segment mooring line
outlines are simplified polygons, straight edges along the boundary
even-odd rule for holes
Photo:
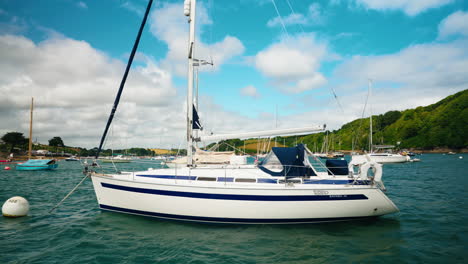
[[[87,173],[84,178],[67,194],[62,200],[49,211],[49,213],[53,212],[56,208],[62,204],[74,191],[81,185],[88,176]]]

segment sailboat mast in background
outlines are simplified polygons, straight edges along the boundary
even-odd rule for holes
[[[373,135],[373,131],[372,126],[373,128],[372,121],[372,104],[369,105],[370,113],[370,126],[369,143],[369,152],[372,153],[373,151],[372,147],[373,145],[373,139],[372,133]],[[369,98],[371,98],[372,88],[372,79],[369,79]]]
[[[29,140],[28,158],[29,159],[33,158],[32,157],[32,132],[33,114],[33,109],[34,99],[32,96],[31,100],[30,111],[30,117]]]
[[[16,166],[16,170],[49,170],[57,168],[58,164],[57,164],[55,159],[32,159],[32,135],[33,129],[32,131],[33,123],[34,98],[31,99],[30,112],[29,137],[29,142],[28,159],[27,161],[22,163],[18,163]]]

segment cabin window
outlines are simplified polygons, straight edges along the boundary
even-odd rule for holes
[[[294,183],[298,184],[302,183],[301,179],[290,179],[286,180],[279,180],[280,185],[281,184],[286,182],[289,183]]]
[[[255,183],[256,181],[256,179],[246,178],[236,178],[235,181],[236,182],[252,183]]]
[[[212,177],[199,177],[198,176],[197,181],[216,181],[216,178]]]

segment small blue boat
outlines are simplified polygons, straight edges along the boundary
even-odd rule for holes
[[[33,97],[31,101],[30,114],[30,119],[29,140],[29,146],[28,157],[29,159],[25,162],[16,164],[16,168],[18,170],[49,170],[54,169],[58,167],[57,161],[54,159],[31,159],[32,145],[32,130],[33,110],[34,100]]]
[[[16,167],[17,170],[49,170],[57,168],[58,166],[55,159],[31,159],[27,161],[26,162],[17,164]]]

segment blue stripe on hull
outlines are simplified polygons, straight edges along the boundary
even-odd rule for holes
[[[193,198],[206,199],[229,200],[256,201],[330,201],[353,200],[367,200],[368,197],[362,194],[324,195],[250,195],[226,194],[202,193],[188,192],[172,191],[151,189],[131,187],[105,183],[101,183],[102,187],[107,188],[125,191],[149,194]]]
[[[370,217],[348,217],[326,218],[304,218],[282,219],[274,219],[242,218],[230,218],[210,217],[179,215],[161,213],[144,211],[124,208],[116,207],[102,204],[98,204],[102,210],[114,211],[116,212],[161,218],[175,220],[189,221],[202,222],[214,223],[237,224],[288,224],[311,223],[327,222],[342,221],[346,221],[367,218],[372,218]]]
[[[184,176],[166,175],[151,175],[139,174],[135,176],[142,177],[156,178],[165,179],[183,180],[196,180],[197,176]]]

